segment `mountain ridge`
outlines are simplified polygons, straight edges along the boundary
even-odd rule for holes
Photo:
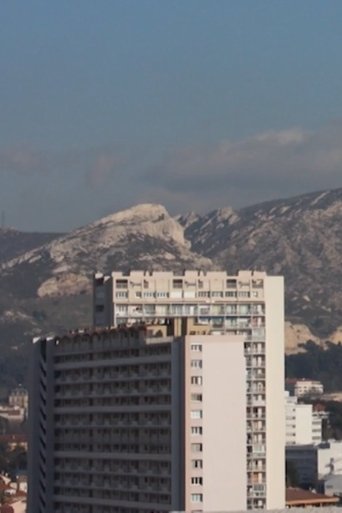
[[[311,333],[313,337],[326,337],[342,325],[342,293],[340,285],[342,281],[341,257],[342,251],[342,188],[266,202],[239,209],[224,207],[202,215],[194,212],[171,216],[163,205],[149,203],[138,205],[112,214],[65,234],[43,234],[39,236],[18,232],[11,242],[12,232],[0,232],[0,322],[1,338],[12,347],[20,347],[23,332],[25,343],[33,335],[91,324],[91,301],[90,296],[92,273],[97,270],[109,273],[112,269],[125,270],[131,269],[156,270],[169,269],[179,272],[186,268],[221,269],[234,273],[238,269],[262,269],[271,274],[284,274],[286,286],[286,317],[291,324],[306,325],[309,331],[302,330],[294,340],[299,341],[302,333]],[[1,258],[1,240],[6,250]]]

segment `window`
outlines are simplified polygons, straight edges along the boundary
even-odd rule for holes
[[[212,291],[211,293],[211,297],[215,297],[218,298],[223,297],[223,292],[219,291]]]
[[[153,293],[155,292],[144,292],[143,297],[146,298],[153,298],[155,294]]]
[[[184,288],[183,287],[183,280],[181,279],[174,279],[173,282],[173,288],[178,289]]]
[[[194,502],[202,502],[203,500],[203,495],[201,494],[193,493],[195,494],[191,494],[191,501]]]
[[[167,298],[169,296],[168,292],[157,292],[156,295],[156,297],[163,298]]]
[[[225,294],[226,297],[236,297],[237,295],[236,291],[226,291]]]
[[[209,291],[199,291],[198,293],[198,297],[209,297],[210,295]]]
[[[121,288],[127,289],[128,285],[128,281],[126,279],[122,280],[123,279],[117,279],[116,282],[116,288],[118,288],[123,289]]]
[[[202,469],[203,467],[203,461],[199,459],[195,459],[191,461],[191,464],[192,468],[198,468]]]
[[[191,350],[194,351],[200,351],[201,353],[202,349],[202,345],[200,344],[191,344]]]
[[[191,384],[196,385],[202,385],[202,377],[200,376],[192,376],[191,379]]]
[[[135,293],[135,297],[140,298],[142,297],[142,295],[141,291],[136,291]]]
[[[202,426],[192,426],[191,429],[191,434],[194,435],[202,435]]]
[[[116,298],[128,298],[128,292],[120,291],[121,292],[116,292]]]
[[[98,312],[103,312],[104,310],[104,305],[96,305],[95,309],[97,313]]]
[[[192,477],[191,480],[191,484],[194,485],[202,485],[203,483],[203,478],[201,477]]]
[[[248,304],[244,304],[246,305],[240,305],[239,310],[239,314],[241,315],[245,315],[249,314],[250,310],[250,305]]]
[[[203,414],[202,410],[191,410],[191,415],[190,413],[191,419],[201,419],[203,415]]]
[[[202,452],[202,449],[203,447],[201,443],[192,443],[191,446],[191,451],[194,452]]]
[[[201,402],[202,400],[202,394],[197,393],[193,393],[192,395],[191,393],[191,400],[193,401],[197,401]]]
[[[250,297],[250,292],[248,291],[249,292],[245,291],[241,291],[238,293],[239,297]]]
[[[175,305],[171,305],[171,313],[175,315],[182,315],[183,313],[183,305],[181,304],[173,304]]]
[[[236,288],[236,279],[227,279],[226,283],[226,287],[229,288]]]
[[[202,360],[194,359],[192,360],[191,361],[191,367],[194,368],[202,368]]]

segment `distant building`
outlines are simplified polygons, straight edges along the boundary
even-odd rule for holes
[[[22,425],[26,417],[26,413],[24,409],[16,406],[0,405],[0,434],[9,434],[20,433],[22,429]]]
[[[336,474],[329,474],[322,479],[320,483],[320,488],[326,495],[331,496],[335,496],[342,497],[342,474],[334,475]]]
[[[289,392],[285,392],[285,406],[286,428],[286,445],[292,445],[297,444],[301,445],[310,444],[317,444],[322,442],[322,417],[319,412],[313,411],[313,406],[310,404],[298,404],[298,397],[290,396]]]
[[[330,441],[315,445],[288,445],[286,448],[286,461],[292,463],[295,469],[300,485],[306,487],[316,487],[320,481],[325,479],[329,476],[342,475],[342,441]]]
[[[8,400],[9,405],[12,406],[18,407],[24,409],[26,412],[28,409],[28,390],[21,386],[19,386],[13,389],[12,389],[9,395]]]
[[[19,447],[25,449],[26,451],[28,447],[27,436],[24,434],[3,434],[5,435],[0,435],[0,444],[5,444],[11,449],[9,450],[13,450]]]
[[[285,380],[285,388],[292,396],[301,397],[308,395],[321,395],[324,393],[324,389],[323,385],[320,381],[314,380],[310,380],[302,378],[300,379],[290,378]]]

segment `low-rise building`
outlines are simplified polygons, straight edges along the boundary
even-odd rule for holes
[[[299,397],[314,395],[321,395],[324,393],[324,389],[323,384],[319,381],[315,380],[311,380],[303,378],[299,379],[294,378],[290,378],[285,380],[285,388],[290,394],[294,396]]]
[[[317,487],[320,481],[325,479],[329,476],[336,475],[342,475],[342,441],[331,440],[317,445],[290,445],[286,446],[286,462],[292,464],[295,469],[299,484],[304,487]]]
[[[20,385],[20,386],[17,387],[11,390],[9,394],[8,401],[9,405],[14,407],[18,407],[25,410],[26,412],[28,409],[28,393],[27,389]]]
[[[0,405],[0,416],[1,434],[9,434],[20,433],[22,429],[22,425],[26,417],[26,410],[17,406]]]

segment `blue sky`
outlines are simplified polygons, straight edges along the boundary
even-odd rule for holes
[[[0,209],[5,211],[8,225],[27,230],[68,230],[114,211],[141,202],[163,203],[172,214],[192,210],[203,211],[230,205],[236,208],[265,200],[342,185],[342,50],[342,3],[338,0],[259,0],[134,0],[22,1],[12,0],[0,4]]]

